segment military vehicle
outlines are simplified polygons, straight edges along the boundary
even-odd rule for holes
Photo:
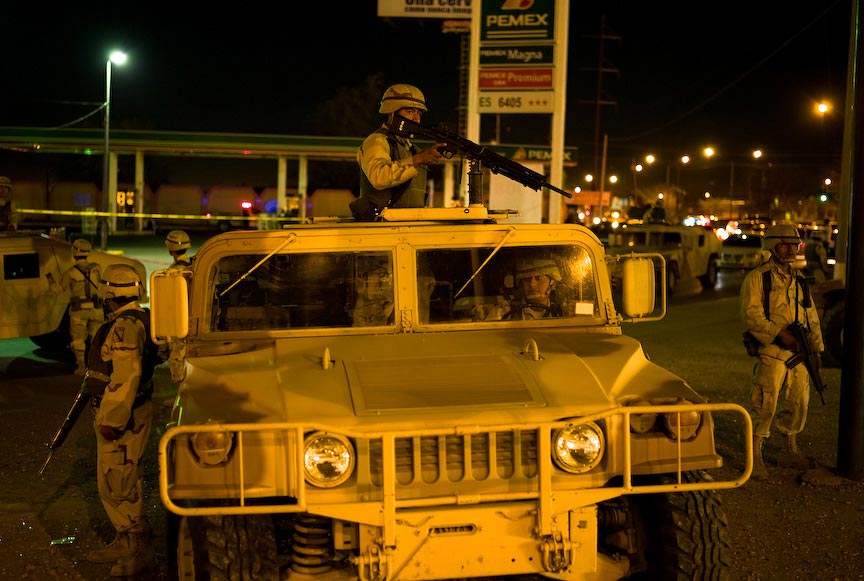
[[[606,251],[612,255],[621,255],[633,252],[657,252],[664,256],[666,263],[666,291],[670,296],[679,291],[679,285],[696,283],[704,289],[714,288],[717,284],[718,270],[717,262],[722,253],[722,243],[711,230],[697,226],[688,226],[664,223],[647,223],[627,224],[610,234]],[[613,269],[612,277],[619,278],[621,273]]]
[[[658,320],[665,315],[665,293],[655,294],[655,274],[665,266],[661,254],[609,257],[597,236],[583,225],[507,223],[511,214],[475,205],[461,208],[384,209],[376,222],[314,220],[279,231],[236,231],[219,234],[199,246],[191,272],[154,271],[150,280],[152,332],[156,341],[186,337],[185,372],[158,452],[160,496],[169,513],[169,550],[180,579],[447,579],[534,574],[556,579],[719,578],[725,567],[726,525],[718,490],[742,486],[752,471],[752,426],[747,411],[735,404],[707,402],[682,379],[648,360],[639,342],[623,333],[624,324]],[[741,432],[737,445],[715,446],[714,425],[717,417]],[[551,288],[545,300],[527,298],[522,286],[539,278]],[[620,267],[622,283],[614,300],[607,261]]]
[[[60,281],[64,272],[75,263],[70,243],[61,238],[37,231],[20,231],[0,234],[0,260],[2,264],[3,279],[0,288],[0,339],[29,337],[37,346],[51,350],[66,349],[70,340],[68,312],[69,292],[56,294],[49,289],[48,274],[56,281]],[[130,264],[144,280],[148,280],[145,267],[140,261],[117,254],[93,250],[88,259],[104,267],[117,263]]]

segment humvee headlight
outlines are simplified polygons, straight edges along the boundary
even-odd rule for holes
[[[692,439],[696,436],[699,427],[701,423],[702,412],[694,411],[670,412],[663,415],[663,421],[666,431],[675,439],[685,441]]]
[[[190,439],[191,448],[201,463],[210,466],[217,465],[226,462],[232,447],[233,439],[233,433],[222,431],[209,431],[207,432],[197,432],[192,435]]]
[[[553,436],[553,460],[558,467],[567,472],[574,473],[581,473],[593,469],[602,459],[605,448],[605,439],[602,431],[596,424],[590,422],[585,424],[575,425],[569,425],[555,432]]]
[[[355,454],[353,446],[347,438],[339,435],[322,432],[311,433],[305,440],[304,447],[304,467],[305,479],[309,484],[324,488],[336,487],[346,481],[352,474],[355,464]]]

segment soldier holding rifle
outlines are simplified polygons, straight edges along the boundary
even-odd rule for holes
[[[786,450],[793,456],[799,456],[796,437],[803,429],[807,418],[810,393],[811,373],[816,377],[815,387],[821,392],[824,387],[819,376],[821,365],[820,354],[824,349],[819,320],[806,279],[792,267],[802,241],[797,230],[792,224],[780,224],[767,228],[762,247],[770,251],[771,258],[748,273],[741,287],[740,296],[742,317],[747,329],[758,344],[751,401],[754,418],[754,479],[767,479],[768,475],[762,456],[762,444],[769,436],[772,422],[786,440]],[[782,392],[783,396],[782,410],[777,412],[778,402]],[[803,361],[801,354],[810,355],[810,361]],[[809,341],[809,346],[798,341]]]

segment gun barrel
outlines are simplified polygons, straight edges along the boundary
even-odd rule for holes
[[[41,475],[43,474],[51,460],[54,453],[54,449],[50,450],[47,457],[40,468],[39,473]]]
[[[50,443],[46,444],[49,449],[49,453],[39,472],[40,476],[43,473],[50,461],[55,451],[60,448],[91,398],[91,395],[83,391],[79,391],[66,416],[58,428]]]
[[[388,130],[396,135],[412,139],[417,135],[422,136],[437,142],[446,144],[439,149],[445,157],[450,158],[455,153],[461,153],[464,157],[478,161],[482,165],[488,168],[491,172],[500,174],[536,191],[543,187],[550,189],[568,198],[572,198],[572,194],[560,188],[548,183],[543,175],[528,168],[516,161],[505,157],[444,128],[426,127],[406,118],[396,115]]]

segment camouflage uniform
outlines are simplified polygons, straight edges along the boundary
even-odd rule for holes
[[[811,301],[810,307],[805,306],[805,297],[810,291],[796,283],[796,272],[788,265],[779,265],[772,259],[747,273],[741,288],[741,307],[743,320],[748,330],[762,343],[755,370],[751,402],[754,413],[754,437],[768,438],[775,415],[781,390],[785,387],[783,409],[776,417],[776,430],[785,435],[795,435],[803,430],[808,412],[810,380],[804,364],[788,369],[785,363],[794,353],[776,343],[775,339],[780,331],[797,320],[807,328],[814,351],[821,353],[824,349],[818,314]],[[769,318],[766,318],[763,300],[763,271],[771,272],[771,289],[768,302]]]
[[[0,230],[4,230],[15,231],[18,226],[18,216],[14,201],[11,198],[12,184],[10,179],[4,176],[0,176]]]
[[[66,291],[70,292],[69,307],[71,345],[76,361],[75,374],[82,376],[85,368],[85,358],[86,344],[88,337],[92,340],[97,330],[104,320],[104,316],[101,304],[97,297],[97,292],[101,269],[97,263],[88,262],[86,257],[76,257],[76,263],[64,273],[59,284],[59,289],[55,288],[55,292]]]
[[[168,362],[170,374],[173,382],[180,383],[185,377],[186,338],[171,338],[169,341],[169,357]],[[174,262],[170,265],[169,270],[187,271],[191,271],[191,260],[185,252],[175,256]]]
[[[118,561],[110,575],[130,574],[128,560],[155,564],[155,554],[148,540],[150,528],[144,509],[142,482],[143,469],[142,460],[152,429],[153,409],[150,399],[152,392],[152,363],[146,360],[145,352],[149,337],[145,312],[135,301],[118,308],[100,328],[91,347],[85,389],[93,392],[93,404],[95,412],[94,427],[97,443],[97,484],[101,502],[117,533],[117,540],[107,548],[91,552],[88,558],[95,562]]]
[[[88,359],[88,368],[82,390],[91,396],[95,412],[94,427],[97,443],[97,481],[100,500],[117,533],[113,542],[104,548],[90,551],[86,557],[90,562],[114,564],[110,571],[111,576],[133,575],[156,566],[156,554],[149,540],[150,528],[144,509],[142,483],[142,459],[151,433],[153,414],[151,401],[153,370],[160,361],[157,349],[150,337],[148,311],[140,307],[139,301],[144,294],[143,282],[133,268],[126,265],[110,265],[103,271],[97,294],[104,302],[111,317],[97,331]]]

